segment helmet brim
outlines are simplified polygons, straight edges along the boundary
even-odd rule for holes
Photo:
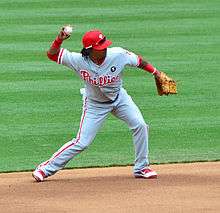
[[[92,48],[95,50],[100,50],[100,51],[105,49],[111,45],[112,43],[112,41],[108,40],[105,41],[105,42],[100,45],[93,46]]]

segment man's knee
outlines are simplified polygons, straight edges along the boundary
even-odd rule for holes
[[[82,151],[88,148],[88,147],[91,142],[89,141],[85,141],[79,140],[75,145],[75,149],[78,151]]]
[[[143,121],[136,121],[135,125],[131,128],[133,131],[147,131],[148,133],[149,127],[150,126]]]

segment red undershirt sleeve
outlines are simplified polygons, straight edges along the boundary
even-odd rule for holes
[[[56,62],[58,61],[58,57],[60,52],[60,48],[63,41],[57,36],[55,40],[53,42],[51,46],[51,48],[56,49],[58,49],[58,52],[56,54],[52,54],[48,51],[47,50],[47,55],[49,59]]]
[[[152,64],[148,63],[143,67],[140,67],[141,64],[143,59],[142,58],[141,56],[138,56],[138,67],[143,69],[144,70],[149,72],[153,74],[153,75],[157,73],[157,70]]]

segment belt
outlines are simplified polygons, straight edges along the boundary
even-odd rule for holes
[[[95,101],[95,102],[103,104],[109,104],[113,103],[118,99],[119,95],[118,93],[116,97],[114,100],[111,100],[104,102]]]

